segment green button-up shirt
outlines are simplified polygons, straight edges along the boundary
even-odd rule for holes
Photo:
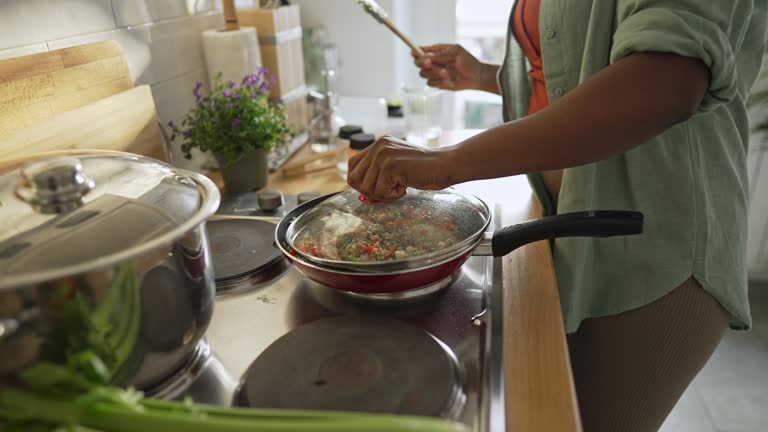
[[[583,319],[616,314],[650,304],[692,276],[730,312],[732,328],[747,329],[752,325],[747,297],[746,258],[748,187],[746,160],[748,144],[748,123],[745,102],[758,73],[765,48],[768,0],[542,0],[540,13],[541,45],[545,79],[550,105],[602,69],[632,53],[645,51],[668,52],[701,59],[710,69],[712,82],[695,116],[630,151],[602,161],[565,170],[556,209],[538,173],[528,177],[547,213],[605,209],[641,211],[645,216],[645,227],[642,235],[613,238],[565,238],[556,240],[553,255],[567,333],[575,332]],[[505,59],[499,73],[506,122],[526,115],[530,95],[529,66],[510,29]]]

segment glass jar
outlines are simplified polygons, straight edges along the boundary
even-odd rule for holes
[[[346,179],[348,172],[348,163],[349,159],[372,144],[376,141],[376,137],[374,134],[366,133],[357,133],[350,136],[349,140],[350,144],[348,151],[339,153],[339,159],[337,165],[337,169],[338,173],[341,177]]]
[[[346,125],[339,128],[338,139],[338,146],[340,147],[345,145],[350,146],[350,139],[353,135],[364,132],[362,126],[356,125]]]
[[[403,86],[403,109],[406,125],[406,141],[418,146],[435,146],[438,142],[442,132],[441,123],[443,106],[442,103],[442,94],[439,90],[425,86]]]
[[[406,139],[406,126],[402,106],[399,104],[387,104],[387,125],[386,129],[388,134],[397,138],[404,140]]]

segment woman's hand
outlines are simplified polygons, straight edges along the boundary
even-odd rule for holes
[[[381,201],[389,201],[398,199],[404,196],[408,187],[424,190],[440,190],[452,185],[452,179],[456,168],[453,161],[451,148],[430,149],[414,146],[394,137],[386,136],[350,159],[347,182],[350,186],[368,198]]]
[[[438,44],[422,47],[425,54],[421,56],[412,51],[416,66],[420,68],[420,76],[428,80],[427,84],[433,87],[449,90],[459,90],[470,89],[487,91],[498,94],[500,93],[496,79],[496,74],[500,66],[483,63],[459,45]]]

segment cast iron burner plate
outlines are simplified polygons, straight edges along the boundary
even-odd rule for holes
[[[424,330],[393,319],[345,316],[319,320],[299,327],[275,341],[255,360],[246,372],[235,395],[234,404],[239,406],[268,408],[353,411],[454,418],[464,400],[462,374],[458,362],[448,348]]]
[[[257,220],[233,219],[221,219],[207,222],[207,229],[209,237],[214,272],[218,291],[220,287],[230,287],[233,285],[272,281],[272,277],[265,277],[284,259],[279,250],[274,245],[274,235],[275,225],[269,222]],[[265,276],[263,281],[257,281],[259,275]]]

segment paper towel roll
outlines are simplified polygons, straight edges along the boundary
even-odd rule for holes
[[[203,46],[210,84],[213,85],[215,77],[220,70],[223,74],[223,83],[230,80],[240,83],[245,75],[255,73],[258,67],[262,64],[257,34],[255,27],[243,27],[233,31],[223,31],[223,29],[212,29],[202,33]]]

